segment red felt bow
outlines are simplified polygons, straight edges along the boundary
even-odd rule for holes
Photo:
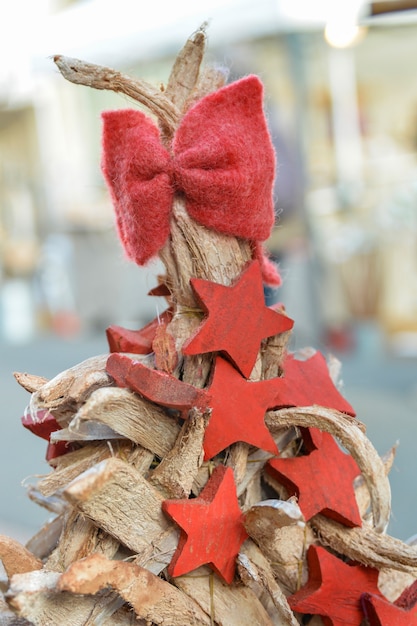
[[[249,76],[206,96],[186,113],[174,137],[170,151],[161,144],[158,128],[150,119],[137,110],[119,110],[104,113],[103,148],[102,170],[111,192],[116,212],[119,234],[129,258],[143,265],[160,250],[169,236],[169,219],[175,191],[184,194],[188,213],[197,221],[209,228],[231,235],[259,242],[268,238],[274,222],[272,191],[275,171],[275,156],[262,109],[263,87],[257,76]],[[254,254],[260,255],[258,242]]]

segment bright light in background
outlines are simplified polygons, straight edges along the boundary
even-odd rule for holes
[[[339,3],[336,7],[334,1],[329,7],[329,11],[324,35],[327,42],[332,46],[338,48],[345,48],[359,42],[366,33],[366,29],[358,26],[359,17],[363,8],[364,4],[363,0],[350,0],[346,3]]]

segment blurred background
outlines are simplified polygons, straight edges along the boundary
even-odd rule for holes
[[[132,105],[125,97],[66,83],[50,58],[58,53],[109,66],[157,84],[166,83],[174,57],[188,37],[205,21],[209,21],[206,63],[228,68],[231,81],[251,72],[259,75],[265,84],[265,105],[278,159],[276,190],[277,226],[267,246],[280,265],[285,284],[278,290],[267,294],[269,301],[282,300],[295,323],[293,349],[311,345],[341,360],[344,392],[365,424],[370,438],[381,454],[400,441],[392,474],[393,512],[389,533],[406,540],[417,531],[417,1],[312,0],[157,0],[147,3],[136,0],[0,0],[0,531],[25,541],[49,515],[27,498],[25,488],[33,476],[47,472],[44,443],[19,425],[30,396],[13,381],[13,370],[51,377],[87,357],[106,352],[105,327],[112,323],[138,329],[165,307],[147,294],[161,268],[156,261],[144,270],[125,261],[114,230],[112,209],[100,170],[101,132],[100,111]]]

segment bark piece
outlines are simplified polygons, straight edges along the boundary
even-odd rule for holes
[[[138,79],[134,79],[115,70],[61,55],[56,55],[53,60],[64,77],[71,82],[91,87],[100,90],[109,90],[126,95],[144,105],[161,120],[166,127],[173,131],[179,122],[180,114],[177,108],[164,93],[148,83]]]
[[[288,593],[294,593],[307,579],[308,573],[305,561],[305,553],[308,546],[317,541],[309,525],[303,523],[298,516],[297,505],[291,504],[292,513],[287,512],[288,504],[283,504],[279,506],[271,506],[266,502],[251,508],[247,513],[245,519],[245,526],[248,533],[264,554],[268,555],[269,562],[276,578]]]
[[[131,466],[119,459],[111,458],[96,465],[70,484],[64,492],[64,495],[72,505],[89,518],[98,526],[103,529],[137,554],[137,563],[159,573],[168,563],[177,545],[178,531],[164,516],[161,509],[163,496]]]
[[[172,450],[167,454],[158,466],[152,473],[149,478],[150,483],[156,487],[168,498],[184,498],[189,497],[194,480],[203,461],[203,455],[202,445],[207,419],[207,414],[201,414],[197,409],[193,409],[185,422]]]
[[[123,436],[140,445],[162,458],[171,450],[180,431],[180,427],[173,418],[169,417],[163,409],[147,401],[125,388],[101,388],[94,392],[80,409],[72,421],[72,428],[76,429],[85,421],[93,421],[112,428]]]
[[[119,541],[111,535],[104,532],[91,521],[78,513],[75,509],[68,512],[60,539],[59,543],[49,558],[46,564],[47,569],[61,572],[74,562],[92,553],[100,553],[110,558],[114,557],[119,548]]]
[[[11,578],[14,574],[18,574],[35,570],[38,570],[42,568],[42,562],[26,548],[17,541],[9,537],[0,534],[0,559],[2,562],[8,577]]]
[[[94,594],[103,589],[110,587],[116,590],[133,608],[137,616],[151,623],[165,626],[206,625],[210,624],[208,616],[185,594],[145,569],[133,563],[117,561],[111,561],[99,555],[93,555],[75,563],[59,578],[58,589],[76,594]]]
[[[106,372],[105,367],[108,355],[103,355],[90,358],[64,371],[45,384],[32,395],[30,406],[31,413],[44,409],[52,412],[54,416],[62,427],[66,426],[71,417],[93,391],[98,388],[112,385],[112,379]]]
[[[417,577],[417,546],[410,546],[398,539],[385,535],[381,535],[372,528],[365,525],[363,527],[350,529],[320,515],[318,515],[310,520],[311,525],[319,535],[322,544],[330,547],[337,552],[365,565],[380,568],[385,567],[410,573]]]
[[[114,604],[114,596],[110,594],[94,597],[79,595],[75,600],[73,594],[65,592],[58,592],[57,585],[60,578],[60,573],[43,570],[26,574],[15,575],[12,580],[9,592],[10,603],[20,616],[25,618],[35,626],[54,626],[58,624],[65,624],[65,626],[83,626],[87,624],[99,623],[103,626],[133,626],[132,615],[123,610],[118,610],[118,606]]]
[[[243,582],[254,591],[264,605],[274,623],[287,626],[296,626],[299,624],[289,606],[285,596],[282,590],[276,581],[271,567],[268,560],[255,544],[251,541],[247,541],[242,547],[241,552],[238,557],[238,571]],[[262,601],[262,595],[265,595],[269,601]]]
[[[175,578],[171,582],[196,601],[203,610],[211,619],[210,624],[221,626],[266,626],[273,626],[271,619],[256,595],[248,587],[233,585],[226,585],[213,573],[206,567],[200,567],[191,574]]]
[[[48,379],[43,377],[26,373],[14,372],[14,377],[20,386],[30,393],[33,393],[37,391],[48,382]]]
[[[64,525],[64,514],[63,514],[56,517],[51,521],[47,523],[33,536],[29,540],[26,544],[26,548],[35,555],[38,559],[45,559],[50,556],[52,552],[56,547],[62,533]]]

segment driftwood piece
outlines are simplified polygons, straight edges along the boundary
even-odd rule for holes
[[[387,535],[381,535],[372,528],[365,525],[360,528],[349,528],[318,514],[310,520],[311,525],[318,534],[321,543],[332,548],[333,550],[365,565],[378,568],[387,567],[395,570],[404,571],[417,576],[417,546],[409,546],[400,540]]]
[[[168,129],[175,130],[181,116],[179,110],[163,92],[146,82],[138,79],[134,79],[115,70],[61,55],[56,55],[53,60],[62,74],[68,81],[100,90],[109,90],[123,94],[144,105],[157,116]]]
[[[205,29],[204,24],[193,36],[189,38],[182,49],[177,56],[174,62],[165,91],[165,95],[179,111],[184,112],[190,99],[190,96],[196,87],[199,78],[200,70],[204,55],[206,42]]]
[[[14,574],[18,574],[41,569],[43,565],[41,561],[26,548],[17,541],[9,537],[0,534],[0,559],[8,577],[11,578]]]
[[[64,513],[54,518],[42,526],[38,532],[33,536],[32,536],[26,544],[26,548],[39,559],[45,559],[50,556],[53,550],[55,549],[62,534],[64,523]]]
[[[43,377],[26,373],[14,372],[14,377],[20,386],[30,393],[33,393],[37,391],[48,382],[48,379]]]
[[[66,486],[70,482],[83,472],[99,462],[112,455],[112,449],[105,443],[93,443],[86,445],[79,449],[53,459],[52,464],[55,468],[54,471],[37,482],[37,489],[45,496],[50,496]]]
[[[384,464],[369,440],[363,433],[356,420],[334,410],[314,406],[305,408],[283,409],[276,411],[268,412],[265,420],[268,427],[272,428],[285,425],[311,427],[316,427],[329,433],[336,437],[349,452],[357,463],[367,484],[371,498],[375,529],[380,532],[384,532],[389,522],[391,503],[391,494],[389,482],[384,468]]]
[[[111,558],[115,556],[119,548],[119,542],[111,535],[104,532],[91,521],[80,514],[75,510],[70,510],[67,515],[59,543],[46,562],[46,568],[56,571],[63,572],[70,565],[74,562],[90,554],[95,553],[102,554]]]
[[[90,420],[112,428],[116,432],[149,450],[161,458],[165,456],[172,448],[180,431],[180,427],[173,418],[169,417],[163,409],[126,389],[112,387],[108,388],[97,389],[80,408],[71,422],[71,429],[76,430],[81,427],[82,423]]]
[[[148,623],[166,626],[182,626],[186,625],[204,626],[210,624],[208,616],[185,594],[145,569],[133,563],[118,561],[111,561],[99,555],[93,555],[83,560],[73,564],[60,578],[58,582],[58,588],[63,591],[68,591],[75,594],[94,594],[103,589],[110,587],[116,590],[133,608],[137,616],[144,619]]]
[[[172,450],[166,455],[158,466],[152,473],[149,478],[150,483],[159,489],[168,498],[184,498],[189,497],[194,480],[203,461],[204,455],[202,446],[208,415],[201,414],[197,409],[193,409],[185,422]]]
[[[137,564],[145,566],[155,573],[159,573],[169,562],[177,545],[178,531],[163,514],[161,508],[163,496],[130,465],[118,459],[113,458],[102,462],[90,469],[70,484],[63,494],[73,506],[89,518],[98,526],[103,529],[137,554],[136,559]]]
[[[272,504],[267,502],[256,505],[247,512],[245,518],[245,528],[250,536],[268,558],[275,577],[288,593],[293,593],[305,583],[308,577],[305,555],[308,546],[315,543],[316,539],[310,526],[304,523],[301,512],[296,504],[292,502],[272,501]]]
[[[42,409],[51,411],[61,426],[66,426],[73,414],[85,401],[94,390],[98,388],[113,385],[112,380],[105,370],[108,355],[103,355],[90,358],[70,368],[59,374],[36,391],[32,396],[30,404],[30,409],[33,414]]]
[[[203,611],[209,615],[211,619],[210,624],[221,626],[268,626],[274,626],[263,606],[252,590],[247,587],[234,585],[227,586],[208,568],[204,566],[197,569],[192,573],[172,579],[172,583],[196,601]]]
[[[251,588],[264,605],[270,616],[274,624],[279,624],[283,626],[296,626],[299,624],[289,606],[285,596],[282,590],[276,581],[271,567],[267,558],[252,541],[248,540],[244,544],[238,557],[238,571],[242,582]],[[262,596],[266,596],[267,600],[263,600]]]
[[[58,592],[57,587],[60,577],[60,573],[43,570],[13,576],[8,594],[10,604],[20,616],[27,619],[32,624],[36,626],[54,626],[58,624],[65,624],[65,626],[80,626],[86,624],[99,623],[103,626],[133,626],[132,614],[128,612],[115,610],[114,603],[114,597],[110,594],[104,595],[98,599],[94,597],[79,595],[75,603],[73,594],[65,592]]]

